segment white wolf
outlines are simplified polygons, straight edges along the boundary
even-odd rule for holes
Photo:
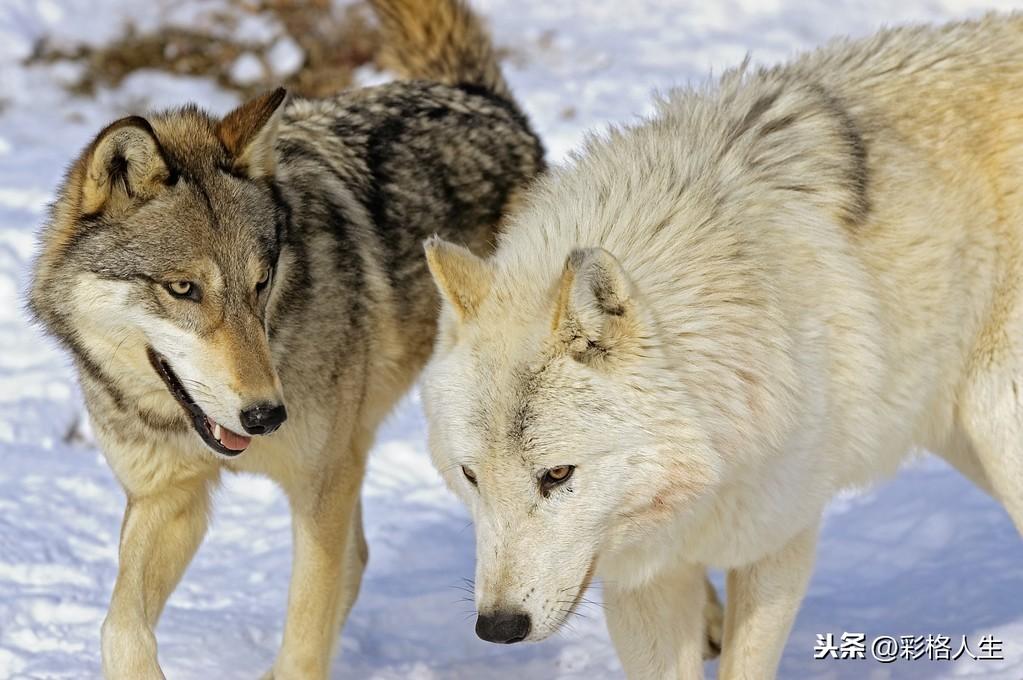
[[[728,570],[721,677],[763,680],[773,676],[812,569],[818,518],[836,491],[892,474],[915,446],[938,452],[1000,501],[1023,530],[1023,15],[1017,14],[934,28],[901,28],[858,42],[840,41],[778,68],[732,70],[714,87],[670,93],[650,121],[593,139],[569,167],[552,172],[528,192],[490,260],[438,239],[427,242],[428,262],[445,299],[435,355],[426,371],[424,391],[434,461],[474,515],[477,535],[476,602],[480,637],[501,642],[544,639],[562,623],[595,573],[604,577],[609,629],[629,678],[700,678],[707,566]]]

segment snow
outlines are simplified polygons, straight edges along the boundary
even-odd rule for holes
[[[258,82],[264,75],[264,68],[262,63],[256,55],[250,52],[245,52],[238,57],[231,68],[231,76],[233,81],[243,85],[249,85]]]
[[[124,497],[82,422],[82,402],[66,358],[28,322],[20,306],[36,230],[64,166],[103,124],[125,112],[194,100],[223,113],[237,100],[207,81],[144,72],[88,101],[67,95],[57,83],[69,79],[67,67],[25,68],[20,63],[41,35],[52,34],[59,42],[102,41],[117,33],[122,17],[150,27],[171,16],[199,16],[195,5],[104,0],[5,0],[0,7],[0,577],[0,678],[79,678],[99,675],[99,630],[116,572],[116,546]],[[928,456],[874,490],[838,498],[826,516],[815,575],[785,653],[780,676],[787,678],[1023,678],[1023,543],[1003,510],[944,465]],[[548,2],[544,0],[476,0],[508,56],[507,77],[557,160],[579,144],[586,130],[650,113],[651,91],[703,79],[739,61],[748,50],[757,62],[775,62],[838,34],[865,35],[886,23],[966,17],[1014,3],[941,0],[811,2],[739,0],[685,4],[661,0]],[[445,489],[427,459],[420,405],[413,392],[379,433],[365,488],[365,514],[371,557],[360,598],[344,631],[333,677],[355,679],[621,678],[599,606],[585,605],[567,631],[539,645],[501,647],[476,640],[463,580],[473,575],[473,530],[463,509]],[[166,609],[158,631],[163,669],[173,678],[254,678],[270,665],[280,640],[290,563],[290,529],[286,502],[273,483],[242,475],[226,480],[208,539]],[[1003,639],[1005,661],[899,662],[886,665],[869,660],[812,660],[817,633],[883,635],[967,635],[975,652],[982,634]],[[282,70],[296,58],[285,47],[273,62]],[[254,18],[247,29],[261,36],[266,27]],[[380,77],[369,69],[359,72],[366,82]]]
[[[305,57],[299,45],[289,37],[285,36],[276,41],[267,56],[273,71],[279,78],[284,78],[298,71],[302,65]]]

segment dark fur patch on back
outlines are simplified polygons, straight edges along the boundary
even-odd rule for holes
[[[421,307],[433,308],[436,303],[432,285],[425,293],[415,284],[428,276],[420,243],[433,233],[477,249],[493,241],[496,227],[512,191],[522,186],[543,167],[542,147],[519,109],[502,97],[476,85],[453,88],[417,83],[406,85],[406,91],[380,92],[380,96],[365,103],[356,100],[348,109],[340,129],[347,132],[361,131],[365,139],[365,159],[370,178],[364,201],[384,249],[384,267],[396,289],[411,293],[397,298],[403,312],[417,316]],[[363,119],[375,122],[370,126],[359,124]]]
[[[519,126],[533,138],[532,150],[538,166],[537,173],[542,172],[547,168],[544,160],[545,149],[539,136],[534,132],[528,119],[519,107],[517,103],[504,97],[490,89],[480,85],[469,83],[460,83],[457,88],[468,94],[488,99],[492,104],[504,108]]]
[[[824,102],[832,116],[838,121],[840,128],[839,132],[845,144],[849,160],[846,172],[846,186],[851,201],[845,207],[845,219],[850,226],[857,226],[864,223],[870,211],[868,153],[867,145],[858,125],[844,104],[818,83],[810,86]]]
[[[831,168],[839,167],[840,178],[835,178],[845,199],[839,209],[841,218],[850,227],[862,224],[870,212],[867,145],[856,121],[843,103],[819,82],[796,79],[783,84],[776,92],[759,97],[739,122],[727,131],[722,155],[729,153],[737,141],[752,130],[774,107],[784,110],[759,125],[753,138],[747,138],[754,150],[746,162],[753,168],[770,172],[771,163],[777,163],[786,156],[778,153],[781,142],[771,138],[806,121],[826,119],[830,125],[824,125],[825,135],[815,145],[813,140],[801,140],[799,148],[785,153],[802,153],[805,160],[812,161],[817,156]],[[822,178],[813,176],[797,179],[790,177],[784,180],[776,177],[773,186],[777,190],[807,195],[823,193]],[[775,106],[782,94],[787,94],[787,101]],[[758,146],[762,142],[769,146],[766,153]],[[805,134],[804,130],[796,129],[792,134]]]
[[[759,129],[758,134],[762,138],[790,127],[799,119],[795,114],[789,114],[767,122]]]
[[[735,143],[754,127],[757,121],[770,110],[781,94],[780,90],[762,96],[755,101],[747,112],[729,131],[722,149],[722,155],[727,154]]]

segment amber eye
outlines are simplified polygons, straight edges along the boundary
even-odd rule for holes
[[[173,296],[177,298],[186,299],[198,300],[198,288],[194,283],[187,281],[173,281],[165,284],[166,290]]]
[[[268,267],[263,273],[259,279],[256,284],[256,291],[259,292],[266,288],[270,281],[272,273],[272,269]]]
[[[565,465],[549,468],[542,477],[540,482],[541,490],[545,495],[553,488],[566,482],[573,474],[575,466]]]
[[[473,486],[477,486],[477,479],[475,473],[467,467],[463,465],[461,469],[465,477]]]

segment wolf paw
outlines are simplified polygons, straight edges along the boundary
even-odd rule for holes
[[[705,636],[703,655],[705,660],[715,659],[720,655],[722,647],[724,612],[716,591],[712,583],[707,578],[706,582],[707,594],[707,600],[704,610]]]

